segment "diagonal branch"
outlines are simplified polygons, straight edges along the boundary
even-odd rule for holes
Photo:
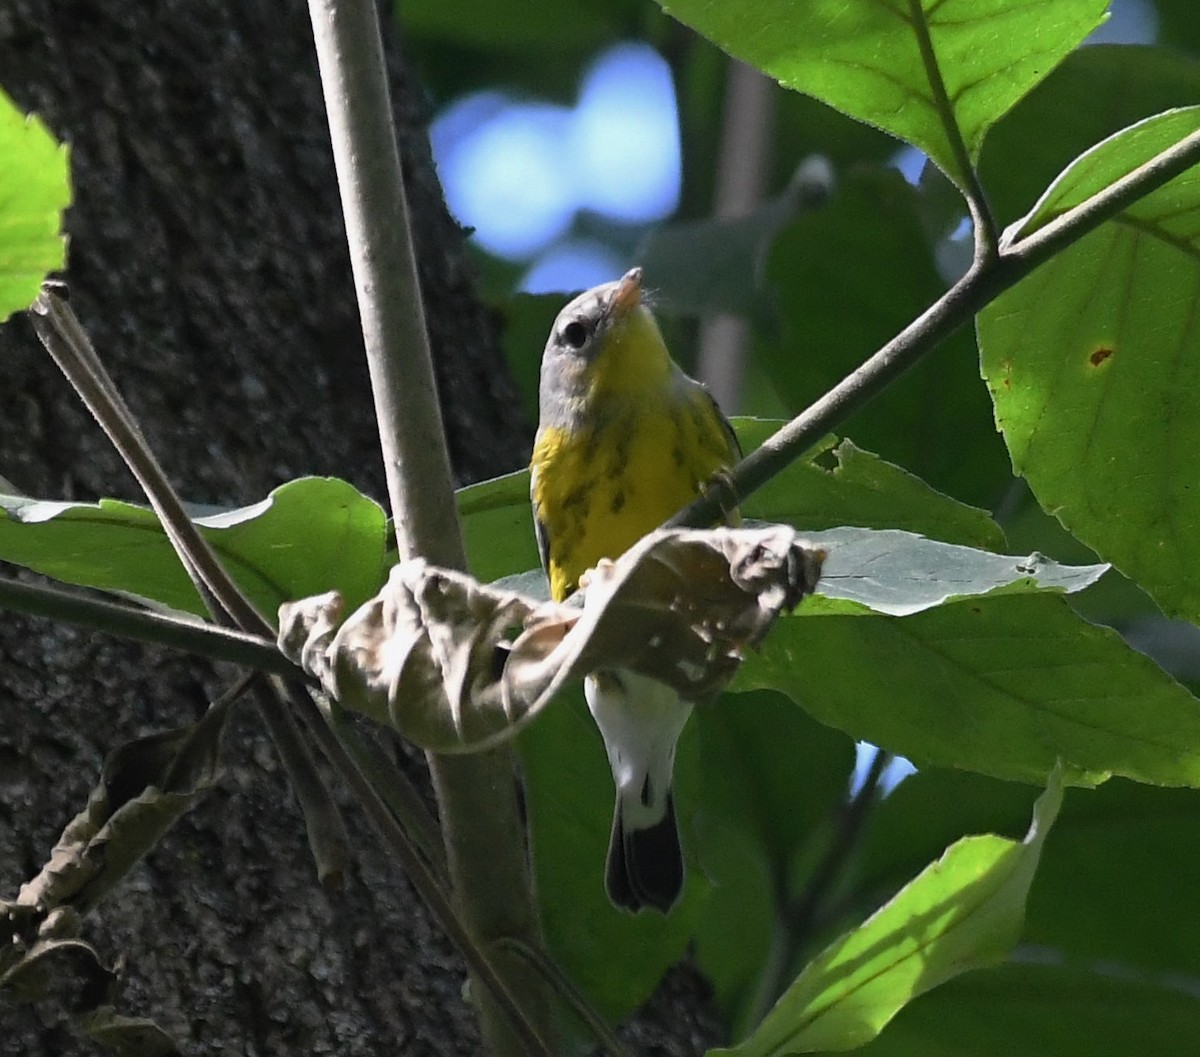
[[[713,481],[703,496],[672,517],[667,526],[709,525],[788,466],[962,326],[999,295],[1030,274],[1040,264],[1196,164],[1200,161],[1200,134],[1190,135],[1024,239],[1003,240],[997,256],[976,258],[968,272],[935,303],[859,367],[773,435],[727,475]]]

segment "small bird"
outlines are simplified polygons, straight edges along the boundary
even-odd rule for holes
[[[531,464],[531,492],[537,540],[553,599],[562,601],[578,587],[581,576],[603,558],[614,559],[698,496],[713,477],[737,461],[741,452],[732,429],[708,391],[673,363],[654,317],[642,298],[642,270],[635,267],[618,280],[588,290],[569,303],[557,316],[543,354],[540,379],[540,415]],[[671,789],[675,747],[693,706],[668,686],[626,669],[595,671],[585,679],[585,698],[602,735],[616,784],[616,804],[606,868],[606,889],[613,904],[634,912],[648,906],[667,913],[683,889],[683,862]]]

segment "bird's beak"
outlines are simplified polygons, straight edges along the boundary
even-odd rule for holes
[[[619,319],[625,317],[639,305],[642,291],[642,268],[633,268],[626,273],[618,283],[611,299],[609,311],[612,316]]]

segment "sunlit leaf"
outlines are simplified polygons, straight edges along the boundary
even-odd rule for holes
[[[37,117],[25,117],[6,94],[0,92],[0,223],[0,322],[32,303],[46,275],[65,266],[66,244],[61,231],[62,213],[71,202],[67,148],[58,144]]]
[[[1168,614],[1200,619],[1200,538],[1190,528],[1200,522],[1200,418],[1195,416],[1192,395],[1200,389],[1200,346],[1194,308],[1200,301],[1200,226],[1200,169],[1191,169],[1053,259],[988,307],[978,320],[983,367],[1015,469],[1028,480],[1040,503],[1072,532],[1144,588]],[[1028,235],[1200,126],[1200,106],[1150,118],[1101,143],[1068,168],[1013,233]]]
[[[1108,0],[1035,0],[1015,5],[1007,0],[887,0],[848,4],[841,0],[815,0],[799,5],[787,0],[745,0],[734,5],[707,0],[660,0],[664,9],[735,56],[749,62],[787,86],[812,95],[859,119],[877,126],[926,151],[960,186],[966,182],[966,161],[976,153],[988,128],[1101,22]]]
[[[750,1038],[733,1049],[712,1052],[737,1057],[782,1057],[787,1054],[853,1049],[870,1040],[913,998],[966,971],[998,962],[1016,942],[1022,926],[1025,902],[1044,842],[1062,801],[1062,784],[1056,772],[1034,809],[1033,821],[1024,842],[993,836],[974,836],[959,840],[862,925],[826,948],[804,969]]]
[[[193,519],[232,576],[271,620],[281,602],[335,588],[342,592],[349,607],[358,605],[378,589],[384,578],[386,518],[380,506],[345,482],[334,478],[305,478],[282,485],[257,504]],[[0,558],[70,583],[133,594],[197,615],[208,615],[152,510],[116,500],[101,500],[95,504],[35,500],[16,496],[0,496]]]

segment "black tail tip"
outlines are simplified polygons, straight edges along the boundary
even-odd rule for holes
[[[619,802],[615,814],[606,870],[606,888],[610,899],[617,906],[635,913],[647,906],[665,914],[673,907],[682,892],[684,877],[684,866],[672,798],[668,797],[665,815],[659,822],[648,828],[634,830],[626,828],[623,822]]]

